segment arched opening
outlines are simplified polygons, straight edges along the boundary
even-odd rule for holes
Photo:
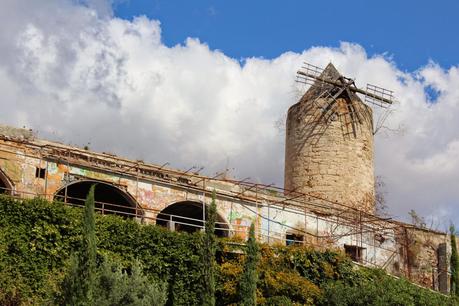
[[[4,174],[2,170],[0,170],[0,194],[12,194],[12,191],[13,187],[10,181],[6,175]]]
[[[142,215],[141,211],[137,206],[136,202],[129,194],[110,184],[93,181],[79,181],[68,185],[59,190],[55,195],[55,200],[78,206],[84,206],[85,200],[91,186],[96,184],[94,198],[95,196],[95,209],[103,214],[115,214],[131,218],[135,217],[139,217]]]
[[[205,223],[203,220],[203,204],[199,202],[187,201],[182,201],[171,205],[162,210],[158,215],[156,219],[156,224],[162,226],[167,227],[172,230],[183,231],[191,233],[202,229]],[[217,214],[217,217],[215,229],[215,234],[220,237],[227,237],[229,234],[229,226],[222,217]],[[209,208],[207,204],[205,208],[207,213]],[[207,218],[207,214],[206,212],[206,220]]]

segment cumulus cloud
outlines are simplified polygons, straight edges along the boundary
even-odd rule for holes
[[[294,83],[295,73],[305,59],[321,67],[332,61],[343,74],[355,77],[358,85],[373,83],[395,90],[399,100],[385,126],[402,130],[401,134],[381,130],[376,139],[376,172],[386,181],[387,201],[394,216],[404,216],[412,208],[421,214],[434,217],[437,222],[455,219],[459,223],[456,200],[459,196],[459,189],[454,187],[459,181],[459,134],[459,67],[445,69],[432,62],[412,73],[400,71],[394,62],[383,56],[368,56],[360,45],[343,42],[339,48],[313,47],[300,53],[287,52],[274,59],[246,58],[242,63],[196,39],[189,38],[182,44],[167,48],[161,41],[161,27],[159,22],[142,16],[129,21],[113,17],[107,1],[43,1],[7,0],[0,3],[0,88],[2,92],[0,121],[7,124],[29,127],[39,131],[42,136],[82,146],[89,143],[92,149],[111,152],[137,159],[163,164],[167,161],[178,168],[188,168],[194,165],[206,166],[205,173],[212,174],[229,166],[237,178],[251,177],[253,181],[283,185],[284,133],[275,126],[304,89]],[[426,89],[436,92],[436,100],[430,101]]]

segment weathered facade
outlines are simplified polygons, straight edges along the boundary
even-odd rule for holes
[[[296,191],[287,193],[280,189],[258,184],[212,178],[121,158],[110,154],[93,152],[35,138],[29,130],[0,127],[0,191],[24,198],[39,196],[60,200],[71,205],[81,205],[91,184],[96,183],[96,208],[103,213],[114,213],[133,218],[145,223],[155,223],[176,230],[193,231],[202,229],[206,208],[210,202],[212,191],[216,190],[218,218],[217,234],[221,236],[233,236],[246,237],[248,226],[254,221],[258,239],[263,242],[289,244],[296,243],[343,249],[356,261],[368,266],[380,267],[395,275],[403,275],[424,286],[446,292],[448,283],[448,264],[449,240],[446,234],[413,227],[412,225],[381,219],[366,211],[347,206],[316,196]]]

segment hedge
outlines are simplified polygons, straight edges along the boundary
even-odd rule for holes
[[[310,248],[260,245],[261,258],[258,267],[257,300],[259,304],[276,305],[457,305],[451,298],[416,287],[404,280],[397,280],[378,270],[356,268],[348,258],[339,251],[331,250],[318,251]],[[52,203],[42,199],[20,200],[2,195],[0,199],[0,305],[51,305],[58,286],[66,272],[70,256],[79,246],[81,234],[82,209],[69,207],[57,202]],[[136,259],[141,261],[145,274],[151,279],[168,282],[168,305],[199,305],[199,294],[202,283],[202,265],[199,254],[202,233],[193,234],[172,232],[154,225],[143,225],[135,221],[112,215],[108,216],[97,215],[96,221],[98,259],[108,256],[129,268]],[[219,240],[217,274],[217,305],[238,304],[237,286],[244,262],[243,245],[226,240]]]

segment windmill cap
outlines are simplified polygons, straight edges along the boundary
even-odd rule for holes
[[[330,62],[322,72],[320,76],[321,78],[326,79],[337,80],[341,75],[332,63]]]

